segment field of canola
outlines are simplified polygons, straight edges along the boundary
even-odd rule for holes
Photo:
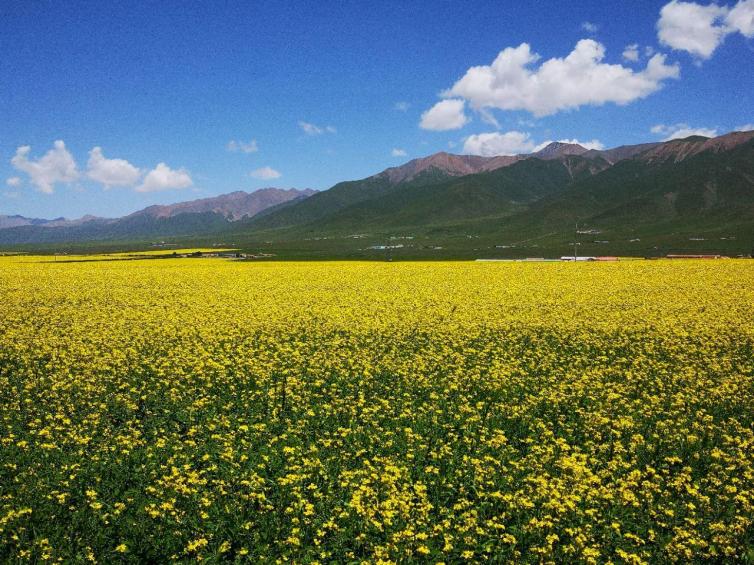
[[[41,257],[0,258],[0,561],[30,560],[120,562],[182,560],[274,562],[642,562],[706,560],[754,562],[754,261],[625,262],[609,264],[433,263],[245,263],[210,258],[64,263]]]

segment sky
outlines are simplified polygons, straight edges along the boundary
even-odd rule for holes
[[[326,189],[340,181],[363,178],[406,161],[440,151],[488,155],[532,152],[549,141],[575,140],[589,147],[611,147],[695,134],[714,135],[754,126],[754,0],[723,3],[582,1],[563,9],[563,2],[397,2],[265,2],[59,2],[0,2],[0,213],[36,217],[120,216],[148,206],[271,186]]]

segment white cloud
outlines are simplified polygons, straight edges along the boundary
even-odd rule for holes
[[[754,0],[741,0],[731,9],[726,18],[726,24],[732,31],[736,31],[748,38],[754,37]]]
[[[314,124],[303,121],[299,121],[299,126],[305,134],[311,136],[320,135],[326,133],[335,133],[338,131],[332,126],[327,126],[321,127]]]
[[[639,48],[638,44],[634,43],[626,46],[622,54],[623,59],[627,61],[634,62],[639,62],[639,52],[638,48]]]
[[[695,128],[683,123],[669,125],[661,124],[656,125],[651,128],[651,133],[664,136],[663,141],[667,141],[675,139],[681,139],[692,136],[716,137],[719,131],[715,128]]]
[[[105,158],[100,147],[94,147],[89,153],[89,157],[87,167],[87,176],[91,179],[102,184],[107,188],[115,186],[132,186],[137,183],[141,175],[141,171],[126,160],[122,159],[109,159]]]
[[[514,155],[533,153],[539,151],[554,141],[548,139],[538,144],[533,141],[529,133],[516,130],[503,133],[496,132],[479,134],[468,136],[464,141],[463,153],[485,156]],[[600,150],[604,149],[604,144],[596,139],[584,142],[574,139],[559,139],[559,143],[577,144],[587,149],[593,149]]]
[[[660,18],[657,23],[659,42],[676,50],[683,50],[702,59],[708,59],[727,36],[733,33],[740,33],[749,38],[754,37],[754,0],[740,0],[731,8],[715,4],[703,5],[692,2],[686,2],[674,0],[663,7],[660,12]]]
[[[749,124],[744,124],[737,126],[736,126],[734,131],[750,131],[754,130],[754,123],[747,123]]]
[[[40,191],[51,195],[54,191],[54,185],[58,183],[72,183],[80,177],[75,161],[62,140],[56,140],[52,148],[42,157],[36,160],[30,160],[29,156],[31,149],[30,145],[18,147],[15,156],[11,159],[11,163],[16,169],[29,175],[31,183]]]
[[[393,148],[390,154],[394,157],[403,157],[407,155],[407,152],[403,149],[397,148]]]
[[[153,169],[147,173],[142,184],[136,188],[136,192],[152,192],[176,189],[184,189],[192,186],[193,182],[188,172],[184,169],[172,170],[166,163],[161,162]]]
[[[712,4],[705,6],[691,2],[672,1],[664,6],[660,12],[660,18],[657,24],[658,36],[660,43],[677,50],[683,50],[704,59],[708,59],[727,34],[727,30],[723,23],[727,8]]]
[[[605,46],[591,39],[583,39],[578,42],[572,52],[563,58],[554,58],[544,61],[534,69],[532,65],[540,60],[540,56],[532,52],[528,44],[524,43],[517,47],[503,49],[491,65],[474,66],[448,90],[442,94],[446,97],[457,97],[453,102],[460,104],[462,99],[467,100],[474,109],[495,108],[506,110],[526,110],[539,117],[586,105],[598,106],[610,102],[623,105],[647,96],[661,88],[664,80],[679,77],[680,69],[677,64],[668,65],[663,54],[654,55],[643,70],[636,71],[618,64],[607,64],[602,62],[605,56]]]
[[[515,130],[503,133],[495,132],[478,134],[469,136],[464,140],[463,153],[484,156],[513,155],[533,152],[536,146],[528,133]]]
[[[257,179],[266,180],[270,180],[279,178],[283,175],[280,172],[268,166],[266,166],[257,169],[249,173],[250,176]]]
[[[258,151],[258,144],[255,138],[251,140],[252,141],[247,142],[232,140],[227,143],[226,147],[227,151],[234,152],[240,152],[249,154],[254,153]]]
[[[15,176],[6,179],[6,185],[10,187],[18,187],[21,185],[22,181],[23,180],[19,177]]]
[[[399,101],[394,104],[394,109],[398,111],[405,112],[410,108],[410,103],[403,101]]]
[[[481,118],[483,122],[493,126],[498,129],[501,127],[498,121],[495,117],[491,110],[486,108],[482,108],[478,110]]]
[[[581,29],[589,33],[593,34],[597,32],[599,28],[600,27],[596,24],[591,22],[586,21],[581,24]]]
[[[421,115],[420,127],[427,130],[440,131],[459,129],[468,123],[469,119],[464,112],[465,105],[465,101],[460,99],[442,100]]]

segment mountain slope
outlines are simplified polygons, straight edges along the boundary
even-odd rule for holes
[[[278,212],[265,214],[249,222],[249,229],[255,231],[288,228],[310,224],[338,214],[342,211],[364,202],[374,200],[409,187],[434,185],[460,177],[498,170],[528,159],[561,159],[566,156],[586,153],[586,149],[578,145],[554,142],[535,154],[487,157],[468,155],[455,155],[443,152],[410,161],[398,167],[393,167],[365,179],[339,183],[330,189],[314,195],[305,201]],[[395,196],[396,202],[406,200],[406,196]]]
[[[603,230],[656,230],[661,224],[668,233],[688,230],[699,225],[724,227],[751,223],[754,219],[754,131],[746,135],[730,135],[722,138],[690,138],[668,142],[620,162],[596,175],[575,182],[561,193],[543,198],[508,223],[505,229],[506,233],[544,233],[553,229],[569,229],[575,221]]]
[[[609,165],[603,160],[588,160],[573,155],[547,161],[535,158],[522,160],[510,166],[483,173],[449,178],[434,183],[406,182],[392,190],[383,192],[335,211],[314,221],[292,228],[290,232],[303,234],[357,231],[403,227],[408,229],[468,221],[488,217],[500,217],[514,214],[547,195],[555,194],[564,189],[576,178],[592,175]]]

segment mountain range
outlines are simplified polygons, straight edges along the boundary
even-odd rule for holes
[[[74,225],[33,220],[0,217],[0,245],[36,245],[67,242],[143,241],[164,236],[183,241],[225,241],[244,248],[261,248],[291,257],[370,257],[375,249],[393,248],[396,255],[408,257],[457,257],[562,254],[575,242],[587,253],[643,255],[660,254],[665,250],[718,250],[729,253],[750,253],[754,236],[754,130],[707,138],[701,136],[597,150],[570,143],[553,143],[532,154],[488,157],[439,153],[405,163],[360,180],[342,182],[323,192],[270,189],[249,193],[241,192],[167,206],[154,206],[117,220],[81,219]]]
[[[0,215],[0,243],[25,244],[120,239],[137,240],[144,237],[185,235],[220,230],[233,222],[251,218],[270,210],[278,209],[310,196],[318,191],[311,189],[294,189],[264,188],[252,192],[236,191],[228,194],[167,205],[153,205],[120,218],[102,218],[89,215],[76,219],[57,218],[53,220]]]

